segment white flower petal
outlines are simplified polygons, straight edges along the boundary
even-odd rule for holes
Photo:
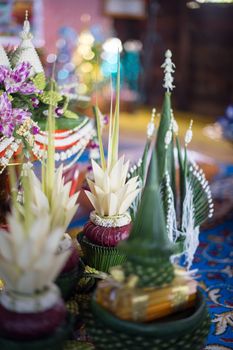
[[[119,214],[122,214],[126,212],[135,198],[136,198],[137,195],[140,191],[140,189],[137,189],[137,190],[129,194],[124,200],[124,201],[121,205],[119,210]]]

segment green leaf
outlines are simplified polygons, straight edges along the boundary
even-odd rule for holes
[[[169,129],[171,122],[171,102],[170,93],[166,92],[165,95],[163,105],[160,122],[158,132],[157,134],[156,147],[158,163],[158,169],[159,183],[161,183],[164,176],[165,164],[165,160],[167,157],[167,170],[170,176],[171,179],[173,177],[171,176],[172,170],[172,157],[173,147],[171,142],[166,151],[165,146],[165,138],[166,134]]]
[[[32,80],[36,88],[40,90],[44,90],[46,86],[46,78],[44,73],[42,72],[37,74],[32,78]]]
[[[66,110],[63,115],[65,118],[74,119],[78,119],[79,118],[77,114],[69,110]]]
[[[104,171],[106,168],[106,163],[104,155],[104,151],[102,139],[101,130],[101,124],[100,117],[101,119],[101,114],[98,107],[94,105],[93,110],[96,119],[97,129],[97,134],[98,138],[99,146],[100,153],[101,165]]]
[[[112,133],[112,142],[111,155],[108,154],[108,158],[110,155],[111,159],[111,167],[113,167],[115,163],[116,163],[118,159],[119,139],[119,123],[120,103],[120,55],[118,52],[118,61],[117,72],[116,91],[116,101],[114,115],[114,119]]]
[[[149,152],[151,144],[151,138],[148,138],[145,145],[144,150],[142,157],[139,161],[138,164],[133,165],[129,172],[129,179],[130,179],[136,176],[141,180],[141,184],[142,188],[142,190],[145,184],[147,171],[148,164],[148,160]],[[137,211],[140,204],[141,198],[141,193],[139,193],[132,204],[131,205],[129,209],[130,210],[130,214],[132,221],[134,221],[136,217]]]
[[[203,188],[202,182],[206,181],[206,179],[203,173],[195,163],[194,165],[190,163],[188,164],[187,177],[193,192],[193,205],[194,209],[195,227],[201,225],[208,217],[210,213],[210,203],[212,203],[212,199],[208,198],[209,185],[207,183],[205,190]]]
[[[10,53],[10,55],[8,55],[11,65],[12,69],[13,68],[17,65],[19,60],[23,53],[23,52],[27,50],[27,47],[21,48],[23,47],[18,47],[18,48]]]
[[[122,248],[127,254],[128,258],[132,255],[140,257],[142,263],[150,257],[163,257],[169,259],[168,257],[172,254],[173,244],[169,241],[166,228],[166,224],[164,212],[162,204],[160,189],[160,185],[158,181],[158,164],[156,156],[155,148],[152,153],[145,186],[142,195],[136,218],[131,231],[130,236],[127,240],[120,243],[119,248]]]
[[[84,127],[88,121],[89,119],[86,117],[80,116],[79,115],[77,119],[72,119],[64,117],[56,118],[55,123],[55,129],[58,130],[67,130],[72,129],[79,126],[81,123]],[[32,119],[37,122],[41,130],[44,131],[46,130],[46,125],[47,117],[45,117],[41,118],[40,114],[36,114],[38,115]]]
[[[54,91],[50,90],[52,91],[44,91],[43,94],[39,95],[39,99],[44,103],[49,105],[50,103],[53,106],[57,106],[57,103],[62,100],[62,97],[58,92]]]
[[[170,196],[170,189],[171,191],[170,182],[170,178],[168,184],[167,179],[165,175],[160,185],[160,190],[161,198],[163,206],[165,219],[166,220],[166,224],[168,225],[168,221],[170,212],[169,208],[170,202],[169,204]]]

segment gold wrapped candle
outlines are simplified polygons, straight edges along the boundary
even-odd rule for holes
[[[196,297],[197,282],[192,279],[187,279],[183,277],[176,277],[173,282],[173,283],[162,288],[134,288],[133,286],[126,283],[123,284],[112,280],[103,281],[99,283],[96,295],[96,302],[121,319],[132,321],[148,322],[154,320],[167,316],[180,310],[192,307],[194,304]]]

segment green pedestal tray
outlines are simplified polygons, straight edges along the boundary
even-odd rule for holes
[[[87,239],[83,233],[79,233],[77,237],[78,241],[80,244],[83,251],[85,263],[91,267],[95,268],[97,270],[104,272],[109,272],[109,269],[114,266],[120,265],[126,261],[126,256],[120,252],[117,248],[113,247],[106,247],[91,243]]]
[[[71,334],[73,326],[73,318],[69,313],[65,324],[58,328],[53,334],[48,337],[32,341],[15,341],[10,339],[4,338],[0,333],[0,349],[3,350],[63,350],[65,342]]]
[[[196,305],[190,312],[177,314],[176,317],[172,316],[162,321],[144,324],[120,320],[96,303],[94,299],[92,301],[92,312],[87,312],[86,317],[88,331],[97,350],[119,349],[123,350],[140,350],[144,349],[151,350],[201,350],[209,331],[210,321],[204,298],[199,292]]]

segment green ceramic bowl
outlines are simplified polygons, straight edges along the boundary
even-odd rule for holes
[[[108,247],[100,246],[96,244],[89,242],[88,240],[83,233],[80,233],[77,237],[78,241],[80,244],[83,251],[85,262],[85,263],[91,267],[95,268],[97,270],[105,272],[109,272],[109,269],[114,266],[120,265],[126,261],[126,256],[120,252],[117,248],[113,247]]]
[[[204,298],[201,293],[198,293],[197,303],[193,309],[176,315],[168,318],[161,321],[149,323],[138,323],[121,320],[110,313],[96,303],[95,299],[92,300],[92,312],[87,313],[87,324],[88,330],[97,349],[102,350],[114,349],[135,350],[147,349],[148,350],[199,350],[202,348],[209,331],[209,327],[210,323],[209,316]]]
[[[2,337],[0,333],[0,349],[3,350],[63,350],[65,341],[68,339],[72,331],[73,325],[73,318],[69,313],[65,324],[58,328],[51,336],[44,338],[32,341],[16,341]]]

